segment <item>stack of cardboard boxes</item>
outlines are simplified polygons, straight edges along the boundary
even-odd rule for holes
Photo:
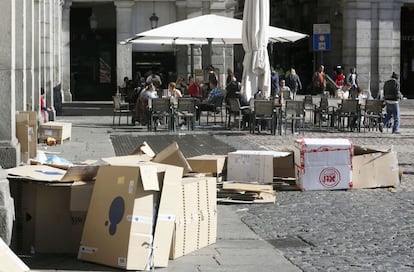
[[[282,152],[270,151],[237,151],[224,155],[203,155],[186,159],[175,142],[156,155],[145,143],[135,150],[134,155],[108,158],[104,158],[106,165],[97,166],[77,165],[63,169],[45,165],[26,165],[7,170],[12,187],[17,197],[16,223],[22,226],[18,243],[23,251],[32,251],[42,253],[77,253],[79,259],[129,270],[143,270],[155,267],[167,267],[169,259],[174,259],[216,242],[217,231],[217,184],[230,190],[240,190],[266,194],[275,201],[271,183],[276,179],[295,179],[300,190],[327,190],[357,188],[369,188],[399,185],[399,169],[396,153],[391,150],[381,150],[356,146],[346,139],[302,139],[296,141],[294,149]]]

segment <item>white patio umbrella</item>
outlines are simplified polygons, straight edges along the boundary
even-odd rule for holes
[[[123,42],[135,42],[135,40],[146,40],[151,41],[151,39],[158,40],[164,40],[168,39],[173,40],[178,44],[193,44],[201,44],[208,40],[218,44],[242,44],[242,36],[243,20],[212,14],[209,14],[183,20],[165,25],[160,27],[139,33]],[[294,42],[308,36],[308,35],[293,31],[267,25],[269,35],[268,40],[270,42]]]
[[[194,44],[205,44],[207,42],[211,49],[211,44],[242,44],[242,36],[243,20],[212,14],[209,14],[183,20],[165,25],[160,27],[139,33],[132,37],[120,43],[172,44],[181,45],[185,44],[189,45]],[[309,36],[308,35],[297,32],[271,26],[267,25],[268,33],[270,33],[267,42],[294,42]]]
[[[245,56],[243,62],[244,67],[242,81],[242,93],[248,101],[258,90],[261,90],[264,97],[268,97],[270,93],[270,67],[267,49],[269,28],[269,0],[255,1],[257,0],[246,0],[244,5],[242,38],[243,40],[243,47],[245,51]]]

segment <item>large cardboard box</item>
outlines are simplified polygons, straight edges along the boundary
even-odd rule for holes
[[[142,162],[134,166],[103,166],[99,169],[91,199],[78,256],[79,259],[93,262],[128,270],[145,270],[154,266],[161,267],[167,267],[171,243],[175,217],[178,205],[177,198],[179,194],[181,178],[183,174],[183,168],[150,162]]]
[[[391,186],[398,187],[400,183],[399,174],[399,166],[396,152],[389,148],[383,149],[363,147],[361,146],[354,146],[354,155],[352,159],[353,170],[352,177],[352,189],[366,188],[389,187]]]
[[[295,178],[296,175],[295,171],[294,156],[294,152],[292,151],[285,151],[281,152],[277,152],[274,157],[273,166],[273,174],[275,178],[283,179],[286,178]]]
[[[227,180],[234,181],[238,181],[257,182],[261,184],[272,183],[274,177],[285,177],[289,176],[294,177],[294,169],[292,152],[268,151],[244,150],[239,150],[237,151],[228,153],[227,176]]]
[[[34,111],[17,111],[16,114],[16,136],[20,143],[22,159],[22,161],[27,162],[31,158],[35,158],[37,154],[37,113]]]
[[[179,148],[178,143],[174,142],[168,146],[160,152],[153,157],[152,161],[154,162],[171,165],[181,167],[183,168],[183,174],[185,174],[192,171],[191,167],[187,160]]]
[[[48,123],[41,124],[39,128],[39,141],[44,142],[45,142],[48,137],[52,137],[56,139],[57,143],[62,144],[64,140],[69,140],[71,137],[71,133],[72,125],[71,123],[59,122],[46,122]]]
[[[295,164],[297,175],[297,185],[303,190],[322,190],[349,189],[352,181],[352,161],[353,149],[351,141],[347,139],[325,138],[303,138],[295,141]]]
[[[193,172],[200,173],[205,173],[211,176],[216,177],[218,182],[226,173],[225,172],[227,169],[227,155],[210,155],[207,154],[203,155],[186,158],[191,167]]]
[[[33,182],[26,182],[16,179],[11,179],[12,192],[18,192],[14,196],[16,203],[16,225],[21,226],[21,232],[16,235],[16,246],[24,252],[49,253],[63,253],[76,254],[79,248],[82,231],[92,191],[93,182],[57,183]]]
[[[216,180],[212,177],[184,177],[181,183],[181,192],[177,197],[180,207],[179,211],[176,216],[173,238],[170,255],[170,259],[175,259],[216,242],[217,230],[217,205]]]

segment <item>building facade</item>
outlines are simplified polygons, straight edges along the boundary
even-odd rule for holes
[[[20,163],[20,147],[15,135],[15,113],[18,109],[39,111],[39,101],[40,87],[46,90],[46,105],[56,107],[61,101],[94,100],[110,100],[125,76],[133,79],[155,68],[168,76],[166,80],[171,80],[177,77],[186,77],[194,72],[190,67],[201,72],[207,63],[205,50],[197,45],[191,51],[189,46],[161,45],[124,45],[119,42],[151,27],[149,17],[154,13],[159,18],[158,26],[190,17],[213,13],[242,19],[243,0],[80,0],[1,0],[0,5],[2,12],[0,28],[0,78],[2,82],[0,86],[0,111],[2,118],[0,125],[0,165],[4,168],[12,167]],[[309,34],[311,38],[291,44],[270,44],[271,63],[286,68],[294,64],[305,85],[309,82],[316,66],[324,64],[329,74],[336,65],[343,65],[346,73],[352,66],[357,68],[360,85],[371,90],[374,95],[380,91],[385,80],[389,78],[393,71],[401,74],[402,92],[409,97],[414,97],[414,27],[414,0],[394,0],[390,1],[370,0],[271,0],[271,25],[285,28]],[[243,52],[240,46],[228,46],[214,46],[212,64],[224,74],[226,67],[233,67],[236,73],[241,73]],[[330,24],[330,50],[315,51],[313,43],[313,24]],[[195,62],[190,65],[190,57]]]
[[[384,82],[391,76],[392,72],[401,73],[401,85],[403,93],[410,98],[414,97],[414,44],[413,40],[414,0],[395,0],[391,1],[369,0],[337,0],[333,1],[323,0],[314,1],[308,0],[271,0],[271,24],[309,34],[311,38],[304,42],[300,42],[293,45],[277,44],[273,46],[274,57],[271,63],[279,64],[285,68],[295,65],[305,84],[310,85],[312,73],[318,65],[323,64],[329,74],[333,73],[333,68],[339,65],[343,66],[346,75],[351,67],[356,67],[358,73],[360,86],[366,89],[370,89],[374,96],[381,90]],[[313,41],[313,24],[330,24],[330,49],[325,51],[315,51]],[[241,0],[240,5],[245,1]]]

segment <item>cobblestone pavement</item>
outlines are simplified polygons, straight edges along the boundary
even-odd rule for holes
[[[403,101],[401,105],[401,135],[392,135],[390,131],[358,133],[335,133],[305,132],[305,137],[347,137],[356,145],[391,146],[397,151],[400,166],[404,169],[401,186],[395,190],[386,188],[332,191],[278,191],[276,205],[238,205],[234,208],[239,214],[244,222],[263,239],[273,241],[289,260],[304,271],[414,271],[414,170],[413,166],[414,150],[414,101]],[[292,145],[294,139],[302,137],[301,135],[291,135],[286,136],[256,135],[243,135],[235,136],[215,135],[221,140],[228,143],[237,149],[247,149],[256,148],[272,150],[279,150]],[[296,240],[302,243],[288,243]]]
[[[249,227],[263,239],[273,243],[291,262],[304,271],[414,271],[414,169],[413,165],[414,153],[414,100],[406,100],[401,102],[401,134],[395,135],[385,129],[383,133],[376,131],[358,133],[354,132],[345,133],[305,130],[305,137],[334,138],[344,137],[351,139],[354,144],[391,147],[397,151],[399,163],[404,171],[401,186],[393,191],[388,188],[332,191],[277,191],[277,204],[253,205],[233,205],[233,209]],[[303,137],[301,135],[276,136],[264,134],[249,134],[248,130],[242,132],[217,129],[210,130],[199,127],[193,134],[208,133],[236,149],[254,149],[279,150],[290,147],[295,139]],[[112,135],[121,135],[128,134],[142,136],[159,135],[163,132],[146,132],[145,128],[127,126],[123,127],[112,127],[107,125],[109,119],[112,125],[112,118],[94,119],[97,137],[103,132]],[[76,154],[72,160],[87,159],[91,154],[87,152]],[[73,129],[81,129],[82,123],[88,126],[90,121],[85,119]],[[70,149],[70,143],[63,146]],[[178,132],[179,136],[188,132]]]

